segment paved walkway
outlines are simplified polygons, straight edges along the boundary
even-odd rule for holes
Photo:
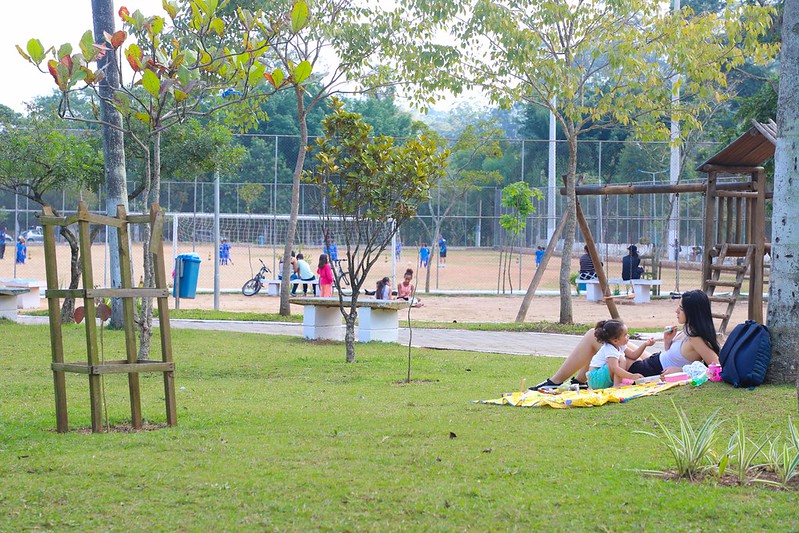
[[[450,329],[437,329],[415,328],[411,331],[407,328],[399,328],[399,343],[405,346],[412,337],[412,346],[422,348],[458,350],[525,355],[534,355],[558,357],[566,357],[578,342],[580,337],[571,335],[525,332],[490,332]],[[173,328],[180,328],[206,330],[221,330],[272,335],[302,336],[302,325],[295,323],[172,319],[171,323]],[[19,322],[26,324],[47,324],[48,318],[20,315]]]
[[[399,343],[405,345],[412,339],[411,345],[415,347],[448,350],[457,350],[520,355],[532,355],[552,357],[567,357],[580,340],[580,336],[560,334],[525,332],[477,331],[454,329],[438,329],[416,328],[411,331],[407,328],[399,328]],[[297,323],[173,319],[170,324],[175,328],[206,330],[215,330],[272,335],[302,336],[302,324]],[[18,322],[25,324],[38,324],[45,325],[49,322],[47,317],[19,315]],[[663,349],[661,335],[656,335],[657,344],[648,350],[652,352]]]

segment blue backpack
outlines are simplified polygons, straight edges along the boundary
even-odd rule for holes
[[[736,387],[753,387],[762,384],[769,366],[771,357],[771,342],[769,329],[765,326],[748,319],[746,322],[735,327],[728,337],[719,354],[719,358],[722,369],[721,374],[722,379]]]

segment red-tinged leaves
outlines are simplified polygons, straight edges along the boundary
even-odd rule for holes
[[[51,60],[49,61],[48,62],[48,69],[50,73],[54,79],[57,85],[60,85],[59,77],[56,68],[58,64],[55,60]]]
[[[134,43],[130,45],[126,52],[126,58],[129,64],[134,72],[139,72],[142,68],[142,51],[139,46]]]
[[[67,55],[66,55],[61,58],[60,63],[63,65],[67,68],[68,72],[71,72],[74,64],[71,56]]]
[[[129,10],[124,6],[123,6],[119,9],[118,13],[120,17],[123,21],[130,22],[131,19]]]
[[[97,307],[97,315],[100,319],[103,322],[107,321],[111,315],[111,308],[104,303],[100,303]]]
[[[78,324],[82,322],[85,316],[85,310],[83,306],[75,308],[73,315],[74,320]]]
[[[267,72],[264,73],[264,77],[273,87],[277,88],[277,85],[273,77],[270,73],[265,73]]]
[[[125,32],[121,30],[114,32],[109,41],[113,49],[116,49],[123,44],[127,36]]]

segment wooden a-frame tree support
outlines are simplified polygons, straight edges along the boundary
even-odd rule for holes
[[[128,215],[122,205],[118,205],[116,217],[91,214],[84,202],[80,202],[77,214],[64,217],[56,217],[51,207],[45,206],[39,221],[43,228],[47,285],[46,296],[48,301],[53,375],[54,379],[57,429],[59,433],[68,432],[68,422],[65,377],[66,372],[87,374],[89,379],[92,432],[103,432],[101,381],[103,374],[128,374],[132,426],[138,430],[142,426],[139,372],[163,372],[167,426],[175,426],[177,422],[174,382],[174,370],[168,304],[169,291],[167,285],[162,237],[164,215],[157,203],[152,205],[149,215]],[[90,224],[106,225],[107,229],[115,228],[118,236],[121,275],[121,288],[95,288],[92,268]],[[96,299],[122,298],[123,322],[126,350],[125,359],[101,362],[98,347],[96,315]],[[162,361],[138,360],[134,327],[134,298],[155,297],[158,303]],[[55,239],[56,226],[69,226],[78,223],[83,289],[59,289]],[[85,313],[86,350],[87,362],[64,362],[64,355],[60,306],[61,298],[83,298]],[[150,251],[153,255],[156,288],[133,287],[128,226],[133,223],[149,224],[151,228],[151,242]]]

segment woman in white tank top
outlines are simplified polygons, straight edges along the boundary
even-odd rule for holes
[[[634,362],[629,368],[629,372],[649,376],[682,371],[682,366],[695,361],[702,361],[707,365],[718,362],[719,347],[712,319],[710,304],[706,294],[700,290],[684,292],[676,311],[678,325],[667,328],[664,336],[665,352],[652,355],[644,354],[644,358]],[[576,374],[572,381],[583,383],[587,380],[585,373],[592,357],[602,347],[595,337],[593,329],[585,334],[580,342],[552,377],[530,389],[559,385]],[[630,358],[635,358],[634,351],[638,348],[630,342],[624,355]]]

